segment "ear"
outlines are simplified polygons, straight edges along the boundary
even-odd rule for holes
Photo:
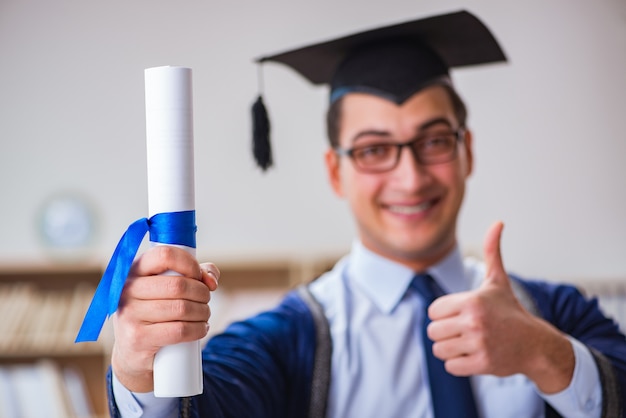
[[[325,161],[328,179],[331,186],[336,195],[340,197],[344,196],[341,180],[339,162],[340,164],[340,158],[333,149],[329,148],[325,153]]]
[[[465,131],[463,140],[466,158],[466,167],[467,167],[465,175],[466,178],[469,177],[473,170],[473,164],[474,160],[473,155],[473,137],[472,133],[469,129]]]

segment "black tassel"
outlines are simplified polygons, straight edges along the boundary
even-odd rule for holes
[[[267,111],[260,94],[252,106],[253,130],[253,154],[257,164],[264,172],[273,165],[272,155],[270,141],[270,124]]]

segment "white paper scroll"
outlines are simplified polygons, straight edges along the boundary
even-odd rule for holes
[[[146,126],[149,211],[149,217],[159,213],[195,210],[193,140],[192,77],[190,68],[164,66],[145,69]],[[154,394],[158,397],[173,397],[192,396],[202,393],[202,369],[200,340],[163,347],[159,350],[154,361]],[[195,256],[195,248],[183,247],[190,253]]]

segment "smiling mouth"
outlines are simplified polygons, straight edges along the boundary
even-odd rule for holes
[[[391,212],[404,215],[412,215],[420,213],[425,211],[432,207],[435,203],[434,199],[429,201],[425,202],[415,205],[387,205],[387,209]]]

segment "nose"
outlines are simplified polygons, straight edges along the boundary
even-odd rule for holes
[[[408,189],[416,189],[431,180],[426,166],[418,162],[417,158],[413,149],[405,146],[401,150],[398,163],[392,172],[396,183]]]

